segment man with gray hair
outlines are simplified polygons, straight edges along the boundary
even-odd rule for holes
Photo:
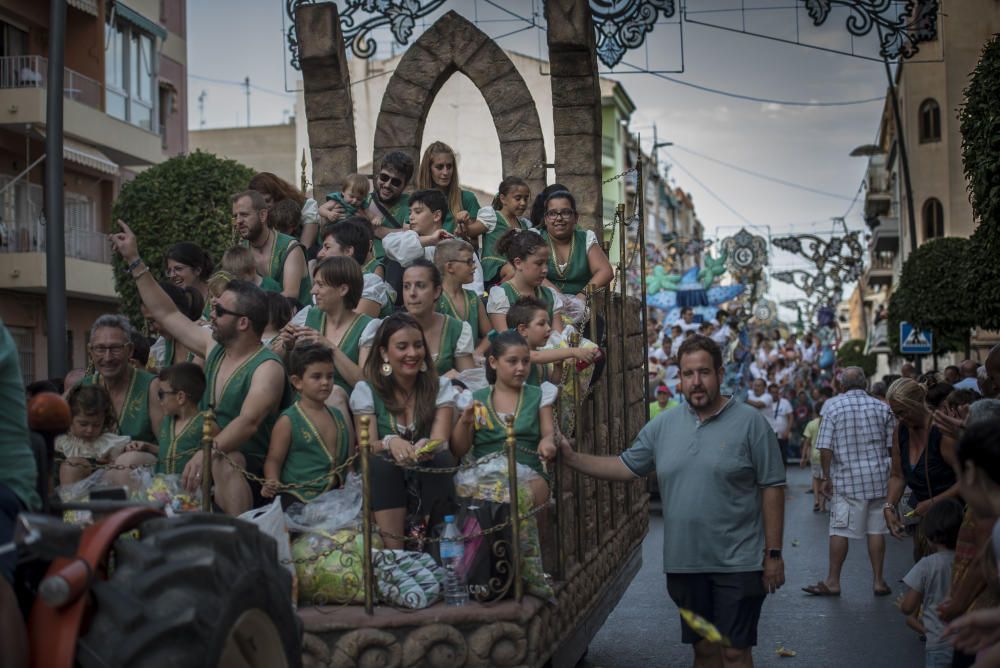
[[[883,512],[888,483],[895,419],[888,405],[866,393],[868,382],[863,370],[858,367],[847,367],[841,371],[838,383],[841,394],[830,399],[824,405],[816,446],[820,451],[824,482],[823,493],[831,498],[830,521],[829,567],[827,578],[804,588],[807,593],[820,596],[839,596],[841,571],[848,552],[849,540],[866,538],[869,556],[873,572],[873,592],[878,597],[892,593],[883,577],[886,525]]]

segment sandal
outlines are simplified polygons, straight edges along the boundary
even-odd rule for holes
[[[821,581],[813,585],[802,587],[802,590],[808,594],[815,596],[836,597],[840,597],[840,591],[831,591],[824,582]]]
[[[876,597],[881,597],[888,596],[892,594],[892,590],[887,586],[883,589],[874,589],[873,592]]]
[[[813,513],[820,512],[820,506],[817,502],[813,507]]]

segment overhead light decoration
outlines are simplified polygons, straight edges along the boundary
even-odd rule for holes
[[[676,12],[675,0],[589,0],[590,8],[596,31],[598,57],[609,68],[615,67],[622,59],[626,51],[641,46],[661,14],[666,18],[672,18]]]

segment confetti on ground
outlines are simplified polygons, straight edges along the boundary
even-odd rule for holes
[[[780,657],[795,657],[797,653],[793,650],[781,646],[776,649],[776,654]]]
[[[689,610],[681,608],[679,611],[684,621],[691,629],[710,642],[722,644],[724,646],[730,646],[730,641],[722,635],[716,627],[709,621]]]

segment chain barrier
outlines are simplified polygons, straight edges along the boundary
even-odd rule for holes
[[[626,169],[622,172],[617,174],[602,181],[602,185],[618,180],[636,172],[637,171],[635,167]]]

